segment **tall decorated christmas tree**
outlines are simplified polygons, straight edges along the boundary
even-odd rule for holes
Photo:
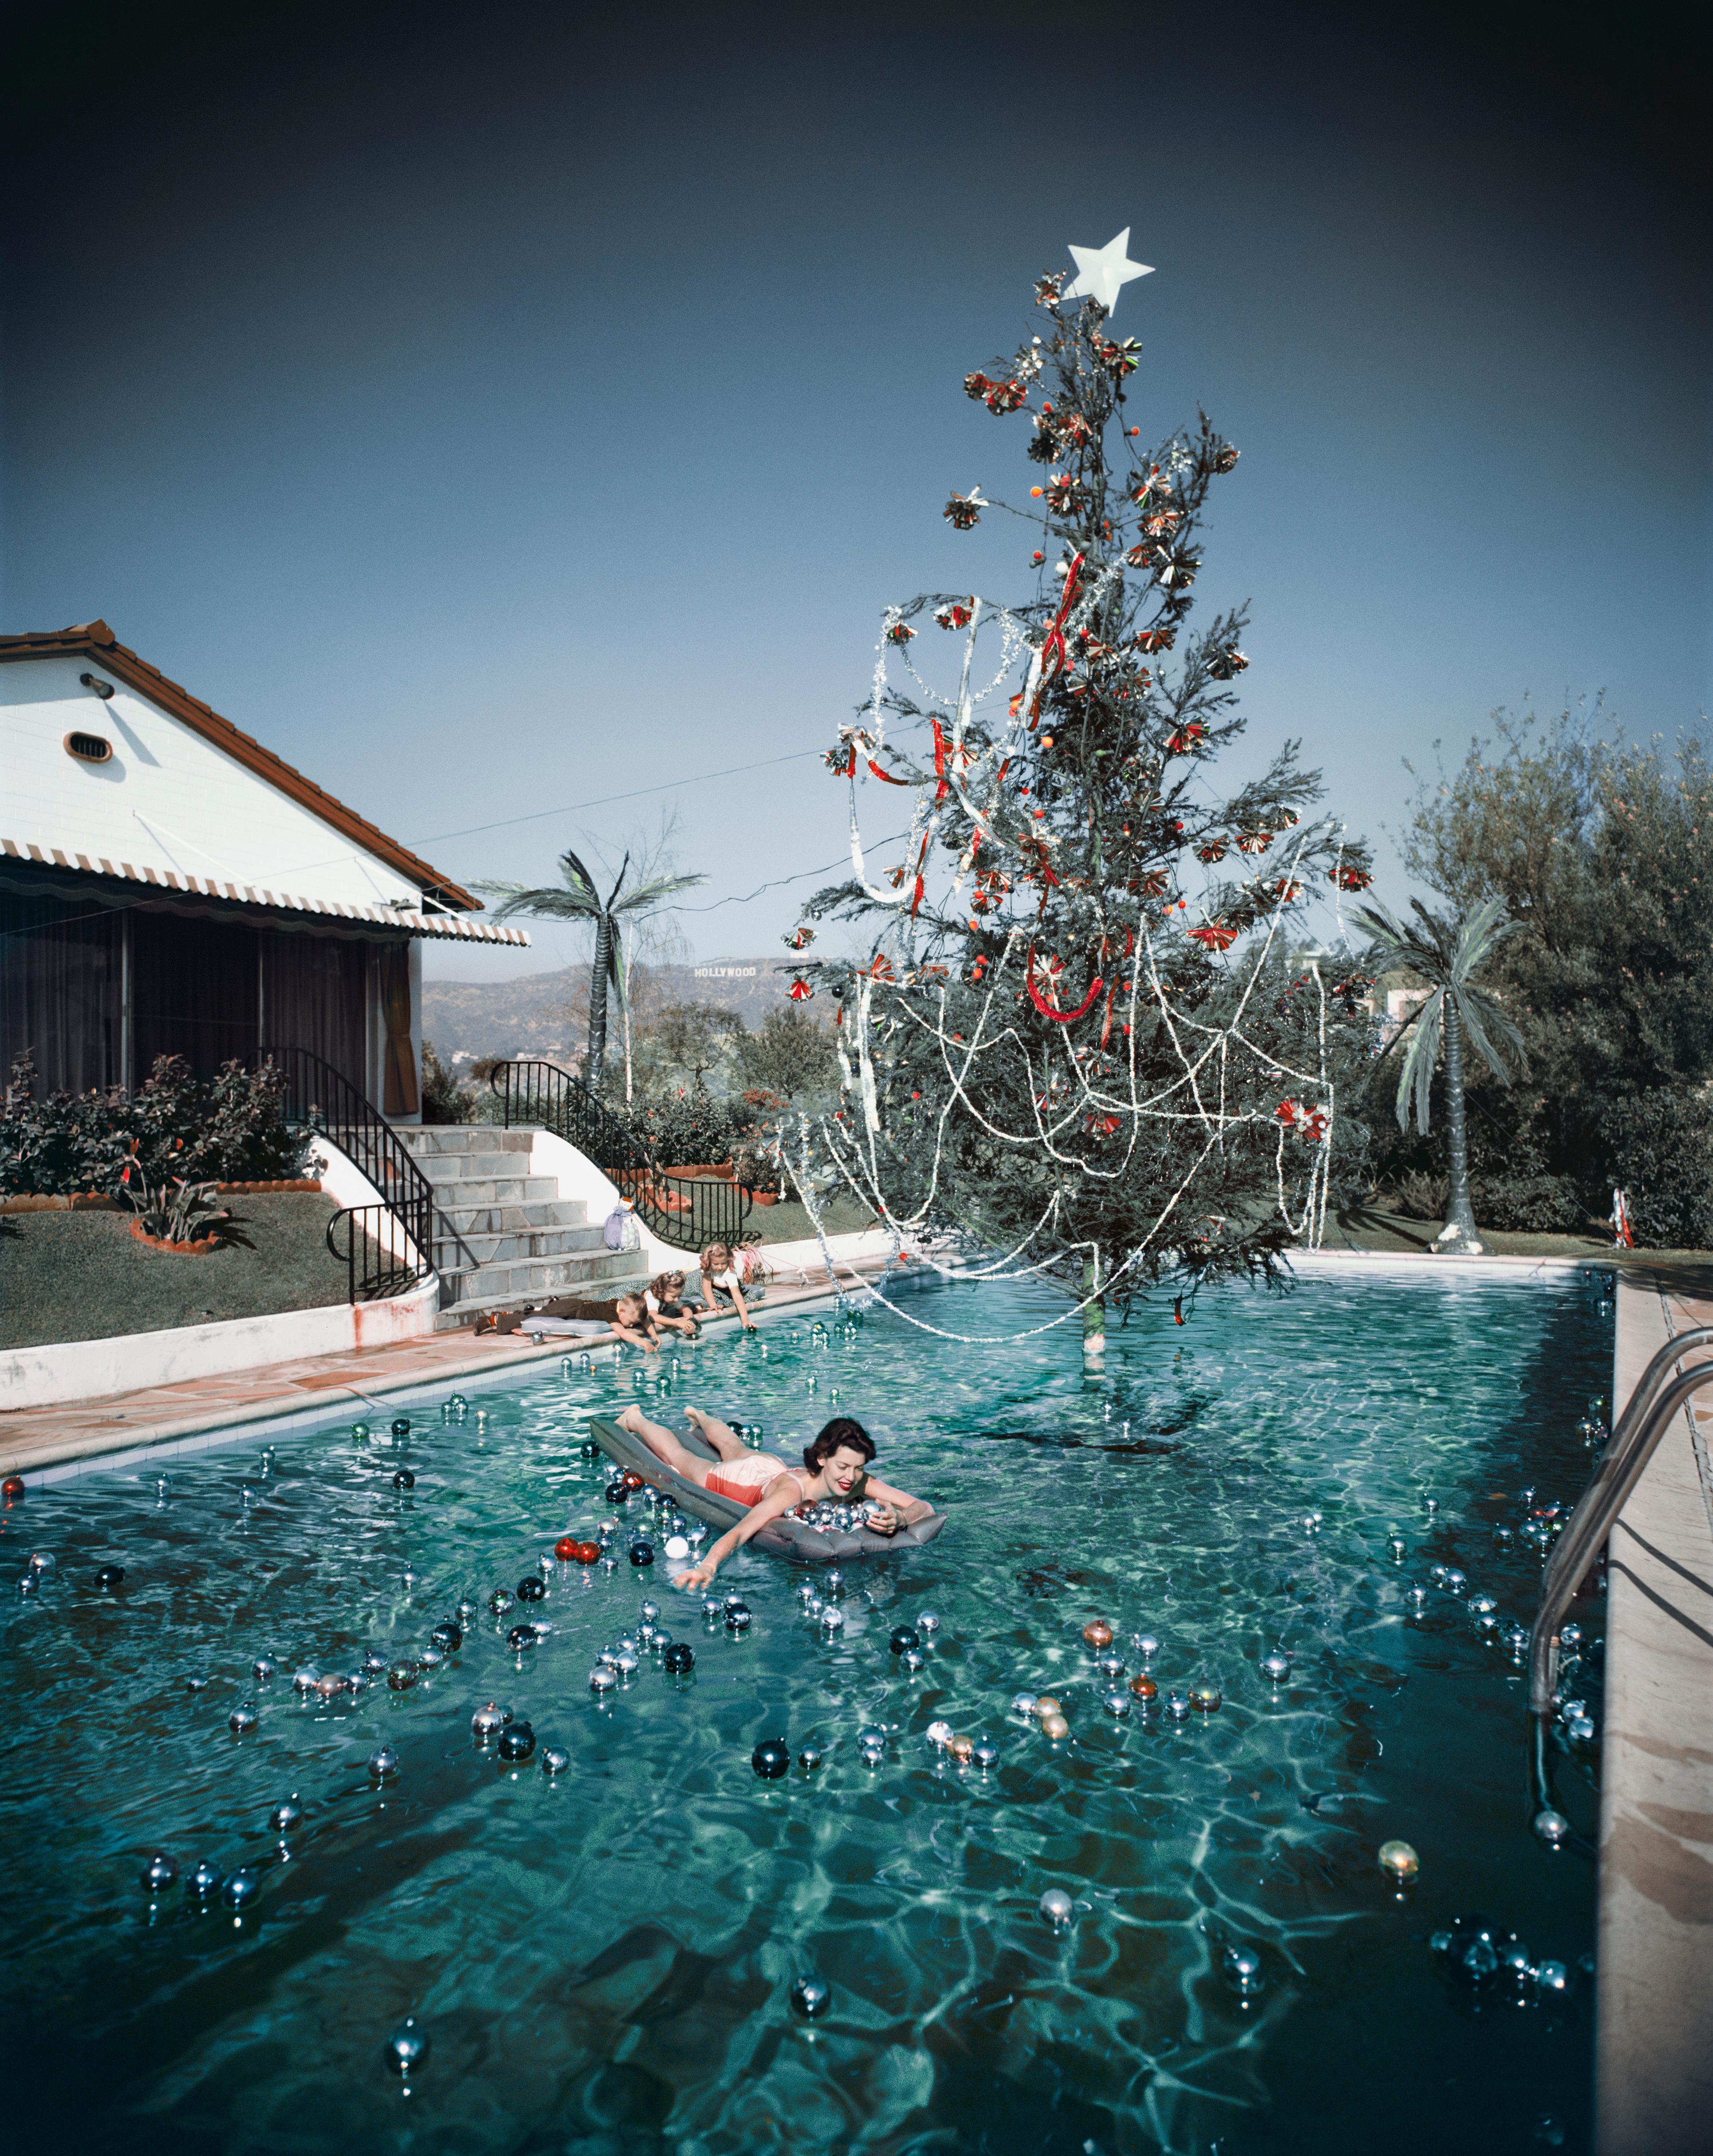
[[[1138,389],[1138,345],[1108,334],[1119,286],[1145,270],[1125,259],[1129,234],[1035,285],[1041,327],[1012,355],[967,377],[964,388],[1018,437],[1033,468],[1026,507],[954,493],[943,514],[957,532],[1001,512],[1027,525],[1034,595],[1011,607],[962,593],[923,595],[885,613],[871,693],[826,759],[850,787],[851,877],[816,895],[787,944],[803,954],[829,917],[858,922],[868,949],[859,959],[799,960],[793,995],[834,998],[844,1096],[819,1136],[849,1185],[901,1231],[952,1235],[998,1270],[1038,1271],[1070,1287],[1091,1354],[1103,1344],[1105,1310],[1164,1280],[1182,1300],[1203,1281],[1271,1271],[1287,1247],[1319,1241],[1326,1205],[1341,1070],[1361,1067],[1370,1025],[1352,963],[1304,950],[1306,894],[1360,891],[1370,881],[1367,850],[1316,810],[1322,788],[1290,743],[1259,776],[1221,781],[1244,723],[1236,710],[1245,614],[1232,610],[1191,629],[1208,494],[1239,459],[1206,419],[1144,451],[1126,412]],[[901,859],[876,866],[864,845],[859,808],[870,788],[912,809]]]

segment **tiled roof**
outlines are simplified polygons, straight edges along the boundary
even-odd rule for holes
[[[474,921],[453,913],[432,914],[384,906],[359,906],[301,896],[191,875],[179,870],[99,858],[50,844],[0,837],[0,864],[8,860],[117,879],[177,893],[405,929],[413,936],[528,946],[527,932],[508,926]]]
[[[438,901],[462,912],[482,911],[482,901],[452,884],[433,867],[315,784],[118,641],[105,621],[98,619],[58,631],[0,636],[0,662],[41,657],[86,654],[98,660],[103,671],[117,676],[308,810],[394,869]]]

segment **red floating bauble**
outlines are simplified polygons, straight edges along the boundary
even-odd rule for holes
[[[574,1561],[577,1557],[579,1544],[576,1539],[568,1536],[558,1539],[554,1547],[554,1554],[560,1562],[566,1563]]]
[[[1157,1696],[1157,1687],[1154,1681],[1145,1673],[1139,1673],[1131,1680],[1130,1689],[1133,1696],[1140,1700],[1146,1701],[1152,1699]]]
[[[0,1482],[0,1497],[8,1506],[22,1500],[25,1496],[26,1485],[22,1476],[12,1475],[5,1477],[3,1482]]]
[[[623,1479],[627,1488],[632,1491],[639,1490],[644,1486],[644,1478],[634,1471],[625,1471]]]
[[[599,1561],[601,1552],[598,1542],[580,1542],[576,1548],[576,1558],[580,1564],[588,1565],[595,1564]]]

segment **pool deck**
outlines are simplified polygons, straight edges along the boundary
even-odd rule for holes
[[[523,1334],[481,1337],[467,1331],[423,1336],[376,1348],[313,1356],[89,1399],[16,1410],[0,1415],[0,1473],[39,1480],[120,1465],[131,1459],[203,1449],[237,1427],[270,1424],[281,1431],[322,1421],[347,1404],[360,1417],[364,1403],[588,1352],[613,1353],[618,1345],[613,1335],[551,1337],[537,1348]],[[829,1283],[818,1255],[780,1264],[781,1251],[795,1253],[798,1246],[784,1245],[767,1254],[775,1274],[755,1312],[759,1318],[825,1304],[884,1270],[888,1255],[881,1238],[866,1235],[831,1239],[838,1283]],[[716,1330],[736,1322],[725,1316],[705,1321],[705,1330]]]
[[[1675,1423],[1620,1515],[1609,1545],[1605,1717],[1602,1754],[1597,2058],[1598,2156],[1708,2156],[1713,2150],[1713,1441],[1712,1390]],[[1665,1276],[1628,1276],[1619,1283],[1613,1405],[1626,1402],[1649,1358],[1670,1337],[1713,1320],[1713,1301],[1681,1292]],[[1685,1358],[1690,1366],[1713,1359],[1703,1350]]]

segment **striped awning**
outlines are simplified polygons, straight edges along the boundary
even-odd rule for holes
[[[415,937],[528,947],[528,932],[510,926],[476,921],[462,914],[424,912],[384,905],[359,906],[238,885],[145,863],[115,862],[43,844],[0,838],[0,859],[101,877],[151,888],[165,896],[174,893],[325,917],[331,921],[362,922],[403,930]]]

